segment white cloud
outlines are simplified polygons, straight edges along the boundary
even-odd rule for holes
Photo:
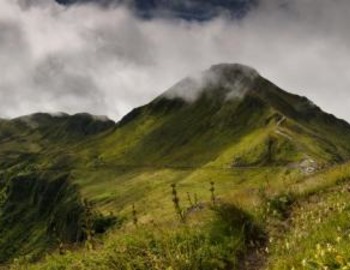
[[[189,22],[171,19],[140,20],[123,8],[103,9],[93,5],[83,5],[66,8],[47,1],[1,0],[0,5],[0,63],[4,70],[0,74],[0,116],[12,117],[37,111],[60,111],[73,112],[86,111],[98,114],[105,114],[117,119],[133,108],[149,101],[183,78],[221,62],[238,62],[252,66],[263,75],[286,90],[307,96],[327,111],[349,120],[350,89],[350,37],[348,33],[350,1],[344,0],[293,0],[289,1],[275,0],[265,0],[242,21],[235,22],[220,18],[205,22]]]

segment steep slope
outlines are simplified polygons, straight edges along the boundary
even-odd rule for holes
[[[10,177],[4,174],[0,175],[0,192],[1,196],[0,205],[0,262],[4,262],[13,257],[20,257],[29,254],[34,258],[40,257],[42,253],[55,246],[61,241],[68,242],[73,242],[82,237],[83,231],[79,223],[84,212],[83,207],[80,201],[79,191],[69,181],[69,174],[56,172],[26,173],[23,172],[15,176]]]
[[[331,163],[348,159],[350,152],[349,140],[350,126],[345,122],[325,113],[306,98],[287,93],[263,78],[253,69],[240,65],[223,64],[215,66],[197,77],[185,79],[147,105],[134,110],[120,121],[116,130],[109,137],[97,144],[100,151],[100,157],[108,163],[135,166],[155,166],[198,167],[206,164],[219,167],[226,166],[290,165],[295,166],[298,161],[300,166],[306,162],[317,162],[319,167],[325,163]]]
[[[84,212],[79,191],[76,186],[72,184],[70,170],[74,165],[75,156],[67,149],[72,145],[77,144],[96,136],[110,132],[114,129],[115,123],[109,119],[85,114],[77,114],[71,116],[67,114],[57,114],[53,115],[40,113],[9,120],[0,120],[0,262],[4,262],[15,256],[20,256],[30,253],[34,258],[49,248],[58,244],[58,237],[60,241],[73,242],[82,238],[84,234],[80,223]]]

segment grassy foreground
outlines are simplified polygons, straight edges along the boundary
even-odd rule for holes
[[[104,239],[104,244],[91,250],[78,249],[74,251],[65,251],[63,255],[53,254],[46,257],[42,263],[35,265],[27,264],[25,259],[19,260],[12,265],[11,269],[209,269],[217,269],[238,268],[238,258],[244,254],[248,240],[260,241],[259,237],[263,236],[259,228],[254,226],[250,218],[239,209],[230,205],[223,205],[213,209],[204,210],[208,220],[204,223],[195,220],[197,213],[190,214],[188,218],[194,219],[183,224],[174,221],[166,226],[154,222],[149,225],[141,225],[137,228],[129,228],[115,232],[108,239]],[[98,246],[100,240],[96,239],[93,245]]]
[[[298,174],[286,177],[285,172],[275,178],[273,183],[267,181],[262,185],[254,187],[256,181],[236,183],[235,189],[227,190],[227,186],[220,187],[220,181],[214,184],[214,205],[209,183],[200,196],[201,200],[196,201],[192,193],[188,199],[180,180],[176,188],[176,195],[181,212],[178,211],[170,186],[166,185],[165,199],[169,204],[164,211],[172,215],[163,215],[161,210],[147,215],[141,204],[136,204],[133,212],[131,205],[125,213],[122,225],[118,225],[103,236],[95,236],[85,244],[65,245],[63,249],[53,251],[45,256],[41,261],[33,264],[30,257],[21,257],[13,261],[10,269],[177,269],[320,269],[349,269],[350,259],[349,231],[350,225],[350,187],[348,183],[350,172],[348,165],[344,164],[323,171],[311,176],[304,177]],[[152,205],[144,201],[146,210]],[[251,176],[254,172],[244,172]],[[187,185],[185,190],[192,190]],[[261,170],[257,175],[262,176]],[[157,190],[163,192],[161,188]]]

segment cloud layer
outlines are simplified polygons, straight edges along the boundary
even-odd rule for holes
[[[0,117],[12,117],[39,111],[65,111],[71,113],[85,111],[97,114],[105,114],[117,120],[134,107],[144,104],[173,85],[182,78],[206,69],[211,65],[223,62],[240,62],[254,67],[264,76],[286,90],[307,96],[324,109],[350,121],[350,92],[350,37],[348,33],[350,1],[344,0],[289,0],[264,0],[241,21],[228,20],[224,16],[205,22],[192,22],[175,19],[163,19],[142,20],[132,15],[126,8],[103,9],[91,4],[72,6],[67,8],[46,0],[2,0],[0,4],[0,63],[3,69],[0,75]]]

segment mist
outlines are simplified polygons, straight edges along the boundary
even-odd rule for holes
[[[350,2],[345,0],[293,0],[289,1],[275,0],[260,1],[259,5],[241,20],[232,20],[223,15],[209,21],[187,21],[172,17],[144,20],[134,16],[127,8],[121,7],[102,8],[93,4],[74,5],[69,7],[61,6],[54,2],[36,0],[26,1],[2,0],[0,4],[0,63],[3,69],[0,75],[0,117],[14,117],[35,112],[52,112],[63,111],[68,113],[83,112],[106,115],[116,121],[133,108],[147,103],[189,75],[197,74],[215,64],[222,63],[240,63],[251,66],[263,76],[287,91],[306,96],[325,110],[349,121],[350,89],[350,37],[348,33]]]

